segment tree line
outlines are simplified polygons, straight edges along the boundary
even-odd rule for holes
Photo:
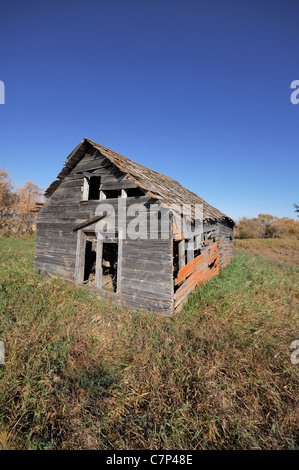
[[[279,218],[275,216],[267,214],[260,214],[255,218],[249,218],[243,217],[236,225],[234,230],[235,232],[235,238],[245,239],[248,238],[286,238],[295,237],[299,239],[299,221],[286,217]],[[295,205],[295,212],[299,212],[299,206]]]
[[[33,183],[29,181],[25,183],[22,187],[16,186],[12,181],[8,172],[1,168],[0,169],[0,236],[13,236],[17,237],[22,236],[27,236],[33,234],[35,229],[35,223],[36,203],[42,203],[43,199],[43,190]]]

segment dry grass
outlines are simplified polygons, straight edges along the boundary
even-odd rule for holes
[[[247,251],[267,257],[279,262],[284,263],[288,263],[296,265],[299,265],[299,240],[293,236],[293,238],[281,239],[236,239],[235,242],[235,247],[243,251]]]
[[[298,337],[298,268],[289,264],[280,264],[246,252],[237,252],[234,260],[218,277],[209,281],[193,294],[182,312],[173,318],[165,318],[118,307],[62,280],[43,278],[32,269],[33,240],[0,240],[0,302],[1,314],[0,337],[6,343],[6,365],[0,367],[0,447],[6,449],[298,449],[298,398],[299,366],[291,363],[289,345]]]

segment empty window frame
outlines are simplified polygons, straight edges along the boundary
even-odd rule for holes
[[[129,188],[125,190],[126,192],[127,197],[140,197],[145,195],[144,191],[138,187],[133,187],[135,188]]]
[[[111,199],[121,197],[122,193],[121,189],[113,189],[111,190],[103,190],[101,191],[103,195],[102,199]]]
[[[83,194],[83,200],[99,200],[100,198],[100,193],[101,177],[99,176],[94,176],[86,177],[85,175],[84,179]]]

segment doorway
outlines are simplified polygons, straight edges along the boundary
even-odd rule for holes
[[[77,237],[77,247],[75,271],[75,282],[79,284],[86,284],[89,286],[104,290],[111,293],[120,292],[120,278],[121,250],[122,246],[121,241],[117,238],[112,238],[98,239],[95,232],[79,230]]]
[[[114,242],[110,242],[109,240],[105,240],[102,245],[102,288],[110,292],[117,292],[117,283],[118,261],[118,243]]]
[[[96,274],[96,269],[97,247],[97,240],[95,235],[91,235],[87,236],[85,234],[85,248],[84,271],[83,283],[95,284]]]

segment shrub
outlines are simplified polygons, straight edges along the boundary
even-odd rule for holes
[[[34,231],[35,214],[34,213],[36,202],[41,202],[41,199],[43,192],[37,185],[31,182],[26,182],[21,188],[16,188],[10,178],[10,175],[4,170],[0,168],[0,236],[26,236],[31,235]]]
[[[245,217],[241,218],[235,228],[235,237],[240,239],[255,238],[277,238],[294,237],[299,238],[299,221],[296,221],[287,217],[279,218],[275,216],[267,214],[259,214],[257,218],[247,218]]]

